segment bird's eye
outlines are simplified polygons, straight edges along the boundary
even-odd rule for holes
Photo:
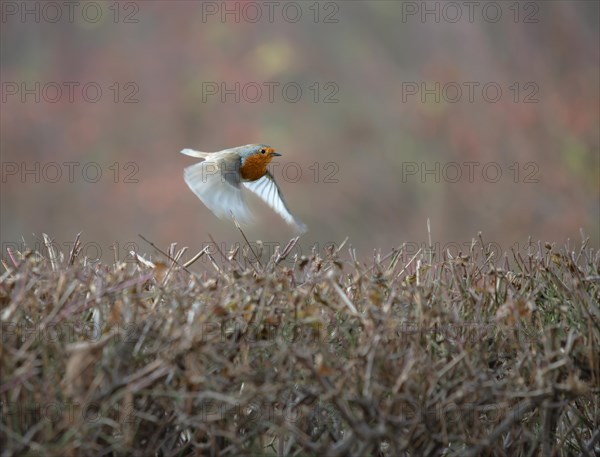
[[[266,153],[266,149],[264,148],[263,148],[260,150],[261,154],[265,154]]]

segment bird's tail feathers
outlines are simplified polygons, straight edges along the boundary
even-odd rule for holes
[[[206,158],[212,153],[198,151],[191,149],[187,148],[180,150],[180,154],[181,153],[188,156],[199,158]]]

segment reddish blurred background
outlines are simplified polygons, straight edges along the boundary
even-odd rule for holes
[[[211,151],[248,143],[268,143],[284,154],[274,172],[292,210],[310,227],[300,246],[305,253],[312,244],[340,243],[347,235],[362,257],[408,243],[413,247],[427,244],[427,218],[438,250],[465,244],[478,234],[504,249],[524,246],[528,238],[579,245],[582,229],[596,248],[600,245],[599,183],[600,119],[599,3],[566,1],[478,3],[471,12],[465,3],[361,2],[242,3],[158,1],[154,2],[78,2],[71,11],[61,2],[3,2],[0,38],[2,95],[0,145],[2,163],[1,216],[2,258],[8,246],[20,245],[22,237],[33,247],[45,231],[60,245],[71,241],[79,231],[91,257],[113,258],[109,248],[115,242],[121,259],[132,242],[145,252],[154,251],[137,236],[139,232],[163,248],[175,241],[196,251],[213,237],[227,248],[243,240],[231,222],[216,219],[186,187],[181,171],[194,160],[177,153],[185,147]],[[246,231],[250,239],[283,244],[294,234],[274,212],[259,206],[262,222]],[[277,83],[270,101],[266,83]],[[234,92],[212,94],[224,84]],[[298,86],[303,93],[293,102]]]

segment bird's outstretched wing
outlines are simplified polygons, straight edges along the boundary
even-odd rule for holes
[[[286,204],[282,194],[279,188],[270,172],[268,172],[261,178],[254,181],[247,181],[243,182],[243,185],[262,199],[270,207],[276,212],[289,224],[294,227],[298,232],[303,233],[307,231],[307,226],[291,214]]]
[[[190,188],[200,199],[218,218],[231,219],[231,214],[242,224],[248,224],[252,222],[253,218],[241,191],[239,179],[239,171],[240,163],[239,156],[232,154],[222,154],[214,155],[210,154],[205,161],[198,163],[184,169],[184,180]]]

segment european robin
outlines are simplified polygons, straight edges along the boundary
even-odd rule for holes
[[[221,218],[229,218],[231,214],[240,222],[246,224],[254,220],[241,190],[242,186],[253,192],[277,213],[298,232],[305,232],[308,228],[290,212],[286,204],[281,191],[267,167],[274,157],[282,156],[271,147],[263,144],[251,144],[214,152],[202,152],[184,148],[180,153],[204,160],[184,169],[184,180],[197,197],[217,216]]]

